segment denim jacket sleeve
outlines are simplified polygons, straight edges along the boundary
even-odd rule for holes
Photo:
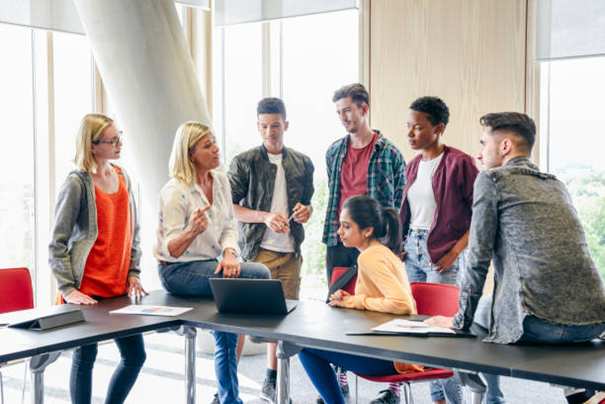
[[[473,321],[475,311],[479,300],[482,294],[485,281],[492,257],[497,235],[499,218],[498,208],[499,194],[496,184],[491,177],[489,171],[483,171],[478,175],[474,185],[474,199],[469,238],[469,249],[467,265],[462,278],[458,313],[454,318],[454,328],[465,329],[470,327]]]

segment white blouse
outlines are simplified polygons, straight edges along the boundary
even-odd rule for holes
[[[209,220],[207,229],[196,237],[185,252],[178,258],[171,256],[167,246],[171,240],[180,235],[188,224],[191,213],[198,208],[208,206],[209,202],[200,186],[196,183],[186,185],[182,180],[172,179],[160,191],[160,207],[156,243],[154,247],[154,255],[158,260],[170,262],[177,262],[215,259],[221,255],[225,248],[234,248],[239,255],[239,249],[237,243],[238,237],[236,221],[234,217],[231,189],[227,176],[222,172],[211,170],[213,178],[213,205],[206,213]]]

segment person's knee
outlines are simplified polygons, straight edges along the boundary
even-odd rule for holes
[[[95,361],[97,356],[98,350],[97,344],[93,344],[82,346],[76,349],[73,354],[73,360],[79,364],[87,364],[92,365]]]

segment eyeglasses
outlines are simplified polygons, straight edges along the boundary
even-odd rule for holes
[[[120,135],[112,140],[102,140],[90,142],[94,144],[100,144],[98,143],[105,144],[110,144],[114,147],[115,147],[119,144],[118,143],[122,141],[123,137],[123,132],[120,131],[119,134]]]

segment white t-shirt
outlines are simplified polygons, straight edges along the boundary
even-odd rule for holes
[[[277,171],[273,193],[270,212],[275,212],[283,214],[286,218],[290,216],[288,209],[287,187],[285,173],[282,164],[282,154],[272,154],[268,153],[269,161],[273,164],[277,165]],[[294,244],[290,232],[282,233],[277,233],[267,227],[262,241],[260,247],[264,249],[277,252],[288,253],[294,252]]]
[[[437,208],[432,185],[432,178],[435,171],[442,159],[443,152],[437,157],[428,161],[420,161],[418,168],[417,176],[413,184],[409,187],[407,195],[407,200],[410,207],[410,228],[417,229],[429,230],[433,222],[436,208]]]

